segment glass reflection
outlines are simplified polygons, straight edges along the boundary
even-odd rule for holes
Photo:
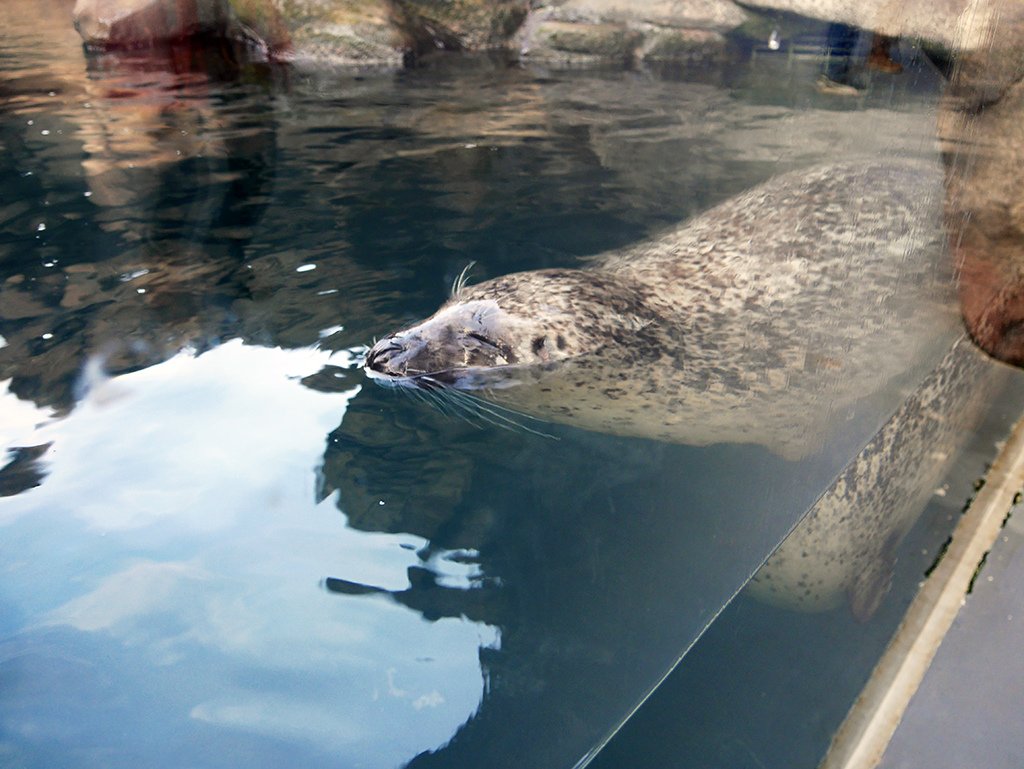
[[[1024,403],[1021,378],[961,339],[884,426],[741,593],[730,604],[671,675],[592,763],[597,769],[663,767],[683,757],[698,757],[703,766],[725,769],[737,766],[819,766],[834,734],[861,691],[925,575],[942,556],[951,525],[957,521],[992,457],[993,445],[1004,438]],[[880,602],[868,618],[856,599],[865,585]]]

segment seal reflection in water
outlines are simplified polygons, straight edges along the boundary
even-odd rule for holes
[[[653,240],[595,258],[583,269],[551,269],[512,274],[471,286],[458,285],[450,300],[428,319],[382,338],[366,355],[367,375],[382,383],[462,397],[468,392],[523,414],[597,431],[699,445],[723,442],[759,443],[789,459],[799,459],[820,447],[835,411],[879,390],[899,374],[954,321],[949,270],[943,265],[938,203],[940,175],[937,167],[849,163],[786,174],[728,201]],[[503,411],[481,411],[502,420]]]

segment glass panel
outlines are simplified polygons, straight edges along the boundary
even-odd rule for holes
[[[9,460],[0,472],[2,749],[15,765],[116,766],[570,766],[587,758],[641,702],[961,335],[936,219],[942,192],[933,136],[939,76],[920,58],[894,83],[847,102],[815,89],[820,60],[762,54],[726,70],[689,73],[547,70],[469,58],[396,73],[362,73],[222,61],[217,48],[84,57],[72,28],[37,23],[43,3],[5,3],[0,68],[8,98],[0,108],[0,265],[0,422]],[[370,340],[432,314],[471,260],[470,287],[513,271],[582,267],[660,297],[660,308],[693,305],[693,333],[628,312],[624,326],[675,346],[666,356],[583,356],[541,383],[539,401],[504,400],[516,413],[442,399],[432,404],[372,384],[358,364]],[[660,416],[639,429],[617,429],[616,406],[602,402],[597,421],[561,418],[560,406],[586,400],[564,390],[590,368],[616,368],[630,397],[648,387]],[[682,243],[694,269],[710,266],[710,294],[690,294],[687,274],[657,281],[634,272]],[[672,394],[683,384],[695,397],[675,419]],[[578,259],[629,246],[626,258]]]
[[[836,731],[858,696],[923,580],[944,555],[950,531],[981,484],[999,444],[1019,416],[1024,400],[1024,377],[961,344],[898,411],[869,446],[702,637],[673,673],[591,764],[592,769],[665,767],[687,757],[710,769],[746,766],[818,767]],[[844,521],[829,500],[853,487],[860,503]],[[852,611],[868,586],[879,603],[869,615]],[[964,652],[946,671],[989,666]],[[877,475],[866,461],[893,437]],[[922,714],[937,715],[937,698]],[[919,733],[900,747],[908,754]]]

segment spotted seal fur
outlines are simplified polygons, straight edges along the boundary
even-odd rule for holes
[[[871,617],[886,594],[892,578],[897,546],[913,525],[975,427],[982,410],[1005,379],[1006,368],[990,360],[962,335],[822,496],[749,583],[750,594],[767,603],[802,611],[819,611],[834,608],[847,600],[854,615],[861,620]]]
[[[720,442],[759,443],[792,460],[819,448],[835,411],[884,386],[907,369],[910,360],[939,335],[935,327],[955,323],[950,275],[943,262],[938,204],[941,177],[937,167],[911,164],[846,163],[783,174],[647,242],[595,258],[582,269],[546,269],[508,275],[461,288],[431,318],[383,337],[369,352],[364,365],[370,377],[382,383],[427,390],[470,391],[529,415],[592,430],[698,445]]]

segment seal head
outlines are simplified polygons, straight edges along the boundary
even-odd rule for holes
[[[542,270],[509,275],[471,287],[461,287],[453,298],[430,317],[414,326],[392,333],[377,342],[368,353],[364,364],[369,376],[382,384],[427,389],[446,387],[462,390],[504,389],[535,380],[571,360],[578,360],[608,346],[609,334],[631,326],[643,325],[639,317],[645,312],[641,296],[624,289],[621,279],[602,281],[591,272],[579,270]],[[609,319],[607,323],[597,323],[599,318]]]

